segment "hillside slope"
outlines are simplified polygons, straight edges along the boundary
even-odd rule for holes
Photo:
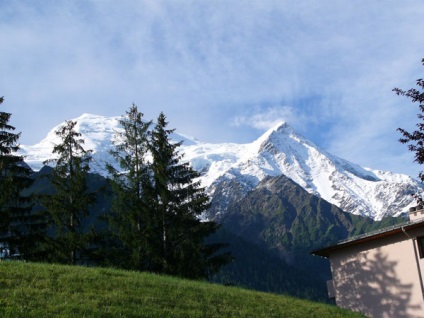
[[[243,198],[229,204],[227,212],[217,217],[217,221],[223,224],[223,227],[229,231],[283,259],[289,264],[306,272],[313,273],[315,277],[321,279],[323,287],[326,280],[330,279],[328,261],[308,254],[311,250],[334,243],[347,237],[398,223],[405,220],[401,217],[396,218],[390,217],[377,221],[345,212],[321,198],[313,195],[306,191],[292,180],[283,175],[275,177],[268,177],[262,180],[254,190],[248,192]]]
[[[0,316],[5,317],[300,317],[364,317],[333,306],[301,300],[294,298],[244,290],[239,288],[215,285],[207,283],[141,273],[99,268],[89,268],[15,262],[0,262]]]

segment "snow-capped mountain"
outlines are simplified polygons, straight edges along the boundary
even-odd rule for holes
[[[94,158],[94,162],[92,170],[96,172],[100,172],[104,171],[104,162],[109,159],[109,150],[111,149],[116,131],[120,131],[119,121],[120,117],[109,117],[87,114],[82,114],[84,115],[72,120],[77,122],[75,129],[82,134],[84,141],[84,147],[87,151],[91,149],[95,153]],[[21,145],[21,152],[25,157],[25,161],[33,170],[38,171],[43,167],[43,162],[56,156],[52,154],[53,146],[61,142],[55,133],[63,123],[62,123],[52,128],[45,138],[38,143],[30,146],[25,145]]]
[[[190,162],[194,169],[200,172],[202,182],[212,197],[218,185],[236,179],[245,193],[253,189],[267,176],[285,175],[293,180],[309,192],[321,197],[348,212],[369,217],[378,220],[387,215],[398,215],[406,211],[413,203],[411,193],[422,192],[420,183],[409,176],[386,171],[374,170],[360,166],[329,154],[297,133],[285,122],[269,130],[254,142],[247,144],[238,144],[230,143],[214,144],[201,142],[193,138],[178,134],[172,136],[174,140],[184,142],[179,151],[185,154],[184,159]],[[91,170],[105,175],[105,162],[112,162],[109,152],[113,145],[115,132],[122,129],[119,125],[119,117],[108,117],[85,114],[80,117],[72,120],[77,121],[76,130],[81,133],[85,141],[85,148],[93,150],[94,163]],[[60,125],[52,129],[40,143],[30,146],[21,145],[21,153],[26,156],[26,162],[35,170],[39,170],[46,159],[52,158],[52,148],[58,141],[54,133]],[[220,213],[225,213],[225,200],[223,200]],[[231,189],[227,189],[230,196]]]

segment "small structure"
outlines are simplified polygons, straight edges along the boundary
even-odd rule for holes
[[[409,213],[409,221],[395,226],[351,238],[330,246],[311,252],[312,254],[324,257],[330,260],[332,275],[333,279],[327,282],[329,297],[335,297],[336,304],[340,307],[360,312],[369,317],[424,318],[424,211],[421,206],[417,209],[413,208]]]

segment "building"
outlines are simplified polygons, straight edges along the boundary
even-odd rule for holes
[[[329,297],[335,297],[336,304],[340,307],[360,312],[369,317],[424,318],[424,287],[423,283],[424,267],[424,209],[409,212],[409,221],[395,226],[341,241],[334,245],[311,252],[312,254],[324,257],[330,260],[332,279],[327,282]]]

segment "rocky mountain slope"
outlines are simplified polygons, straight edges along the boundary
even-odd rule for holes
[[[422,186],[418,181],[406,175],[366,168],[329,154],[296,132],[285,122],[266,132],[254,142],[247,144],[236,144],[232,143],[214,144],[201,142],[195,139],[179,134],[172,136],[177,141],[185,141],[179,151],[185,154],[184,159],[190,161],[193,167],[201,173],[202,184],[206,186],[215,203],[209,213],[209,217],[215,218],[225,214],[229,205],[245,197],[248,192],[254,190],[264,178],[284,175],[291,179],[308,192],[324,199],[345,211],[379,220],[385,216],[396,216],[407,210],[413,203],[410,193],[422,192]],[[109,151],[113,145],[115,132],[120,130],[118,117],[108,117],[85,114],[73,120],[78,122],[76,129],[84,136],[86,149],[93,149],[94,157],[92,171],[105,175],[105,162],[112,162]],[[58,142],[54,133],[58,127],[54,127],[46,137],[37,144],[29,146],[23,145],[21,151],[26,157],[26,162],[35,170],[39,170],[44,160],[52,157],[51,152],[54,144]]]

